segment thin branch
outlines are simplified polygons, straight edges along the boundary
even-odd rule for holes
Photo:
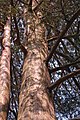
[[[80,34],[75,34],[71,35],[63,36],[62,40],[63,39],[67,39],[72,38],[79,36],[80,36]],[[54,36],[52,37],[47,39],[47,42],[50,42],[58,39],[58,36]]]
[[[80,115],[79,117],[75,117],[68,120],[80,120]]]
[[[60,0],[61,8],[62,10],[61,11],[63,15],[66,22],[68,23],[69,21],[67,18],[67,17],[64,10],[63,0]]]
[[[53,54],[54,54],[56,49],[63,37],[70,27],[74,21],[80,14],[80,8],[72,17],[63,30],[60,34],[55,45],[53,47],[48,57],[47,56],[46,64],[48,64],[48,62],[51,58]]]
[[[20,45],[21,50],[24,52],[25,55],[27,52],[24,46],[21,44],[20,39],[19,31],[17,23],[16,18],[17,17],[13,16],[14,21],[17,34],[17,40],[14,42],[19,45]]]
[[[15,117],[15,120],[17,120],[17,116],[15,111],[10,108],[9,107],[10,111],[11,112],[12,112]]]
[[[73,80],[78,89],[80,90],[80,85],[76,79],[77,78],[73,77]],[[68,73],[72,73],[71,72],[70,68],[67,69]],[[68,83],[72,86],[71,82],[68,80]],[[72,87],[75,89],[75,86]]]
[[[78,21],[77,32],[77,34],[79,34],[80,28],[80,21]]]
[[[65,70],[65,69],[78,63],[80,63],[80,61],[77,61],[66,65],[60,66],[62,67],[57,67],[49,70],[50,73],[52,73],[59,70]]]
[[[38,4],[33,10],[35,13],[41,4],[42,4],[43,0],[41,0]]]
[[[29,5],[27,3],[22,0],[16,0],[18,1],[25,5]]]
[[[32,13],[32,0],[29,0],[28,9],[29,12]]]
[[[66,54],[61,53],[63,52],[56,51],[55,53],[59,55],[60,56],[61,56],[71,62],[73,61],[73,58]]]
[[[48,88],[50,91],[57,87],[63,82],[66,80],[70,79],[68,78],[72,78],[72,77],[77,75],[80,74],[80,69],[79,69],[75,71],[63,77],[62,77],[58,80],[49,86]]]
[[[74,48],[76,48],[77,51],[79,51],[79,48],[76,43],[71,40],[73,39],[68,38],[67,40],[72,44]],[[77,39],[77,37],[76,35],[74,38],[74,40],[76,36]]]
[[[4,30],[4,23],[0,21],[0,32],[3,32]]]
[[[17,23],[16,16],[13,16],[14,21],[17,34],[17,40],[15,42],[18,46],[19,44],[21,49],[24,53],[25,55],[27,52],[24,46],[21,44],[20,39],[19,31]],[[14,6],[13,0],[11,0],[11,6],[15,7]]]

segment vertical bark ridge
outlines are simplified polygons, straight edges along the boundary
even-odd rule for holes
[[[0,120],[6,120],[7,116],[7,113],[9,101],[10,87],[10,18],[8,18],[8,19],[5,26],[4,27],[4,37],[2,41],[3,47],[3,49],[0,62]]]

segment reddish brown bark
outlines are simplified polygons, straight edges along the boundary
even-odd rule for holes
[[[37,16],[32,13],[30,13],[30,15],[28,11],[28,22],[27,21],[28,25],[27,27],[28,29],[28,41],[26,46],[25,46],[27,49],[27,55],[25,59],[23,69],[21,90],[19,98],[19,105],[18,120],[55,120],[54,110],[53,107],[51,98],[48,95],[47,88],[50,81],[49,75],[47,69],[45,62],[45,61],[47,57],[48,51],[47,44],[44,37],[44,33],[45,29],[44,30],[44,25],[40,23],[40,18],[41,14],[42,13],[38,12]]]
[[[4,37],[2,42],[3,46],[3,51],[2,52],[0,64],[1,64],[0,67],[0,120],[6,120],[7,116],[7,113],[9,101],[10,86],[10,18],[8,18],[8,19],[5,26],[4,27]]]

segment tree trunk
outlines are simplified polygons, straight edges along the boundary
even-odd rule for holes
[[[2,42],[3,45],[3,49],[0,62],[0,120],[6,120],[7,116],[8,107],[9,101],[10,87],[10,18],[8,18],[8,19],[5,26],[4,27],[4,38]]]
[[[27,17],[27,28],[28,38],[27,45],[24,47],[27,48],[27,55],[25,59],[23,67],[22,80],[21,90],[19,98],[19,105],[18,120],[55,120],[55,118],[53,106],[51,99],[48,95],[47,88],[50,81],[49,74],[46,66],[45,61],[47,57],[48,53],[47,43],[46,43],[44,34],[45,30],[43,23],[42,25],[40,20],[41,18],[41,14],[39,11],[36,15],[32,13],[28,13],[30,12],[28,10]]]

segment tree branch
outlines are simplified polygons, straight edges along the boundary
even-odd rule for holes
[[[71,62],[73,61],[73,58],[68,55],[58,51],[55,51],[55,53],[59,55],[60,56],[61,56]]]
[[[21,49],[24,53],[25,55],[27,52],[24,46],[21,44],[20,39],[19,31],[17,23],[16,16],[13,16],[14,21],[17,34],[17,40],[15,42],[18,46],[19,44]],[[13,0],[11,0],[11,6],[15,7],[14,6]]]
[[[61,9],[63,9],[61,11],[63,15],[66,22],[68,23],[70,21],[67,19],[67,15],[65,13],[64,9],[63,0],[60,0]]]
[[[54,54],[57,47],[65,34],[68,30],[69,28],[77,17],[80,15],[80,8],[72,17],[63,30],[60,34],[55,45],[53,47],[48,57],[47,56],[46,64],[48,64],[48,62],[51,58],[53,54]]]
[[[80,120],[80,115],[79,117],[75,117],[68,120]]]
[[[32,0],[29,0],[28,9],[29,12],[32,13]]]
[[[58,80],[49,86],[48,88],[50,91],[59,86],[61,83],[70,78],[72,78],[72,77],[77,75],[80,74],[80,69],[79,69],[75,71],[63,77],[62,77]]]
[[[41,4],[42,4],[43,0],[41,0],[38,4],[33,10],[35,13]]]
[[[63,36],[62,40],[63,39],[68,39],[74,37],[72,38],[79,36],[80,36],[80,34],[75,34],[71,35]],[[58,39],[58,36],[54,36],[52,37],[47,39],[47,42],[50,42]]]
[[[60,66],[62,67],[57,67],[49,70],[50,73],[52,73],[59,70],[64,70],[65,69],[78,63],[80,63],[80,61],[77,61],[66,65]]]
[[[80,21],[78,21],[77,32],[78,35],[79,33],[80,25]]]
[[[27,3],[22,0],[16,0],[18,1],[25,5],[29,5]]]

